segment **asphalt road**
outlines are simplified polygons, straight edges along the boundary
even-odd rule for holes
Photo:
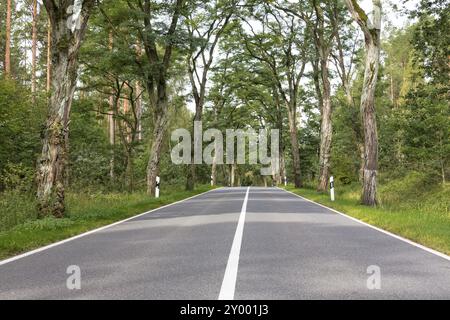
[[[270,299],[450,299],[450,262],[447,257],[434,254],[279,189],[271,188],[235,188],[217,190],[149,213],[113,226],[20,258],[0,263],[0,299],[181,299],[194,300],[237,299],[249,300]],[[69,266],[78,266],[81,273],[81,290],[68,290],[67,283]],[[369,277],[371,285],[380,284],[379,289],[368,286]]]

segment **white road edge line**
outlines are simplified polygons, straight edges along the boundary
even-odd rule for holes
[[[380,228],[374,226],[360,220],[338,211],[321,204],[305,198],[290,191],[281,188],[277,188],[279,189],[296,196],[306,201],[327,209],[340,215],[345,217],[358,223],[366,226],[379,232],[383,233],[396,239],[404,242],[421,249],[446,260],[450,261],[450,256],[415,242],[407,239],[395,234]]]
[[[223,281],[218,300],[234,300],[235,290],[238,270],[240,255],[241,246],[243,234],[245,223],[248,200],[249,199],[250,187],[247,190],[240,216],[234,239],[228,261]]]
[[[25,253],[2,261],[0,261],[0,266],[2,266],[10,263],[41,252],[61,245],[69,242],[92,234],[121,224],[140,217],[171,206],[182,203],[186,201],[191,200],[198,197],[215,191],[223,189],[224,188],[217,188],[179,201],[163,206],[135,216],[104,226],[70,238],[48,245]]]

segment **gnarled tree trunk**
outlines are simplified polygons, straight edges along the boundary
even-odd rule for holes
[[[151,196],[155,196],[156,184],[156,178],[159,173],[159,166],[162,144],[163,144],[164,132],[166,127],[167,121],[167,106],[163,106],[165,107],[160,108],[156,116],[155,122],[155,126],[153,134],[153,139],[151,145],[150,152],[150,156],[147,169],[147,193]],[[167,104],[167,101],[164,102]]]
[[[165,47],[164,53],[162,57],[159,56],[155,37],[153,36],[152,21],[153,15],[151,1],[145,0],[141,8],[143,11],[143,24],[145,27],[145,32],[141,32],[141,40],[143,43],[148,62],[151,67],[151,73],[143,70],[143,74],[147,74],[146,81],[146,86],[151,104],[155,108],[154,115],[154,126],[153,137],[150,148],[150,155],[147,168],[147,193],[151,196],[155,196],[156,183],[156,179],[159,172],[159,166],[162,146],[167,123],[168,104],[167,87],[167,73],[170,67],[174,43],[172,41],[168,41]],[[175,35],[182,8],[184,4],[184,0],[176,0],[169,29],[166,35],[169,39]]]
[[[363,190],[362,200],[363,204],[371,206],[377,205],[377,184],[378,162],[378,139],[377,124],[375,108],[375,94],[379,64],[380,47],[378,43],[371,42],[366,45],[367,56],[365,76],[362,99],[361,106],[361,112],[363,119],[365,151],[364,167]]]
[[[54,71],[51,78],[52,92],[48,107],[48,115],[43,133],[42,152],[38,161],[37,178],[37,196],[39,213],[41,217],[51,215],[58,217],[63,217],[65,212],[65,190],[64,186],[67,160],[67,144],[66,137],[68,129],[70,111],[72,100],[76,85],[78,58],[78,54],[84,35],[89,16],[95,0],[86,0],[81,4],[79,0],[75,0],[75,4],[81,5],[81,10],[79,18],[74,11],[72,16],[68,11],[71,4],[67,1],[46,0],[44,3],[51,21],[52,33],[52,63]]]
[[[369,206],[377,206],[377,183],[378,161],[378,138],[375,105],[375,93],[378,77],[380,54],[381,26],[381,21],[382,9],[381,0],[372,0],[374,12],[372,22],[367,15],[358,4],[357,0],[346,0],[346,4],[355,20],[359,25],[365,36],[365,49],[366,53],[365,62],[365,72],[363,88],[361,99],[361,112],[363,120],[364,132],[364,163],[362,203]]]
[[[328,75],[328,56],[326,60],[322,59],[321,64],[323,91],[323,104],[321,113],[322,115],[321,127],[320,140],[319,179],[318,191],[325,192],[328,187],[328,183],[330,175],[330,160],[331,154],[332,132],[332,110],[331,91],[331,87]]]
[[[46,85],[46,92],[49,93],[51,89],[51,23],[50,18],[48,18],[47,43],[47,64],[46,68],[47,72],[46,76],[47,80]]]

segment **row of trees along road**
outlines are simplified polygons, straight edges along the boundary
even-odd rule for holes
[[[307,181],[315,181],[319,192],[326,192],[331,173],[344,183],[359,180],[362,186],[362,204],[377,206],[377,179],[380,169],[390,172],[403,168],[429,171],[446,183],[449,153],[448,102],[448,36],[449,6],[445,0],[419,1],[416,9],[406,12],[415,22],[401,30],[388,26],[382,39],[383,0],[371,0],[372,9],[366,12],[356,0],[296,1],[173,0],[167,1],[139,0],[42,0],[0,0],[1,103],[0,134],[3,149],[0,153],[1,189],[10,188],[11,175],[18,173],[21,181],[35,168],[30,189],[36,191],[40,216],[64,217],[66,211],[65,194],[67,189],[100,186],[107,190],[124,190],[131,192],[144,186],[149,196],[155,196],[156,176],[161,175],[170,183],[183,184],[191,191],[197,183],[208,183],[211,176],[213,184],[238,185],[282,183],[286,175],[299,189]],[[216,157],[212,166],[198,165],[175,167],[170,163],[170,131],[182,127],[193,129],[195,121],[203,121],[203,129],[280,129],[280,172],[269,179],[259,176],[259,165],[225,164]],[[13,102],[18,106],[14,110],[7,106]],[[387,10],[406,10],[390,6]],[[188,104],[193,106],[193,114],[188,111]]]

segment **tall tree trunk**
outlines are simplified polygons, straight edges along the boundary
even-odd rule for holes
[[[115,114],[116,108],[114,95],[112,93],[109,98],[109,109],[107,117],[108,123],[108,132],[110,148],[111,148],[110,153],[110,166],[109,171],[110,181],[113,183],[115,179],[115,152],[114,148],[116,143],[116,134],[115,129],[116,131]],[[109,31],[109,41],[108,48],[111,52],[113,49],[113,44],[114,40],[112,31]]]
[[[300,152],[298,140],[298,130],[297,125],[296,112],[290,107],[288,107],[289,126],[291,145],[292,151],[293,163],[294,183],[296,188],[302,188],[300,165]]]
[[[319,165],[319,174],[318,191],[323,192],[327,191],[330,174],[330,165],[332,136],[332,111],[331,88],[329,77],[329,60],[331,52],[331,48],[338,29],[338,23],[336,19],[337,2],[334,2],[333,13],[330,17],[330,23],[332,27],[330,36],[326,35],[325,15],[323,10],[318,1],[314,0],[313,3],[317,20],[313,27],[316,51],[318,58],[313,65],[314,69],[316,90],[318,94],[318,99],[321,106],[321,125],[320,142]],[[320,85],[317,78],[319,62],[320,64],[320,71],[322,83],[322,93],[320,90]]]
[[[134,181],[133,177],[134,173],[133,160],[132,150],[129,148],[127,148],[126,153],[126,162],[125,181],[125,185],[128,192],[133,192],[134,185]]]
[[[279,185],[284,184],[284,180],[286,176],[286,167],[284,149],[284,145],[280,146],[280,179],[278,182]]]
[[[166,45],[162,59],[159,58],[157,47],[155,41],[155,37],[150,37],[152,29],[152,25],[151,21],[152,15],[151,4],[149,0],[145,0],[143,8],[145,15],[144,20],[144,24],[146,31],[142,33],[142,40],[149,63],[152,67],[152,72],[147,75],[146,87],[150,98],[150,103],[155,107],[154,120],[154,128],[153,137],[150,148],[150,155],[147,168],[147,193],[151,196],[155,196],[156,182],[156,178],[159,172],[160,157],[164,135],[167,123],[168,104],[167,89],[167,80],[166,82],[167,73],[170,67],[174,43],[170,40]],[[166,36],[170,38],[173,37],[177,29],[178,22],[184,2],[184,0],[176,0],[171,23]]]
[[[364,182],[364,177],[365,159],[365,148],[363,139],[358,139],[357,144],[360,160],[359,177],[359,181],[362,185]]]
[[[11,20],[12,8],[11,1],[13,0],[7,0],[6,24],[5,45],[5,65],[4,63],[5,72],[6,76],[10,76],[11,72]]]
[[[52,92],[48,107],[48,115],[43,133],[42,152],[38,162],[37,177],[37,196],[39,213],[40,217],[51,215],[58,217],[63,217],[65,212],[65,179],[67,159],[67,142],[66,137],[72,100],[76,85],[77,76],[78,54],[84,36],[89,15],[95,0],[84,0],[79,20],[72,29],[68,28],[67,21],[67,14],[70,4],[66,2],[56,4],[54,0],[45,0],[44,3],[51,19],[52,33],[52,58],[54,69],[52,76]]]
[[[38,7],[37,4],[37,0],[33,0],[33,4],[32,25],[32,81],[31,85],[32,97],[33,106],[36,102],[36,89],[37,83],[36,76],[37,54],[37,21],[38,17],[37,12]]]
[[[156,114],[155,125],[153,135],[153,139],[151,145],[150,152],[150,156],[147,169],[147,191],[148,195],[153,196],[155,195],[156,183],[156,178],[159,173],[159,167],[160,157],[163,141],[165,128],[167,123],[167,97],[164,101],[158,102],[164,104],[157,109],[161,111]]]
[[[275,86],[273,89],[273,94],[275,99],[276,109],[277,110],[276,115],[276,126],[279,131],[280,136],[279,139],[279,166],[280,170],[276,177],[276,183],[279,185],[283,184],[286,175],[285,160],[285,154],[284,156],[285,148],[284,144],[283,121],[284,120],[283,113],[283,107],[279,98],[278,90]]]
[[[365,72],[363,88],[361,99],[361,112],[363,120],[365,153],[362,203],[369,206],[377,206],[377,184],[378,162],[378,139],[377,124],[375,106],[375,94],[378,77],[380,55],[381,25],[382,8],[380,0],[372,0],[374,12],[372,22],[369,18],[358,4],[356,0],[346,0],[346,3],[353,17],[359,25],[364,33],[365,39],[365,49],[366,53],[365,62]]]
[[[126,117],[130,110],[130,102],[128,99],[123,99],[122,101],[123,113]],[[124,123],[125,125],[125,133],[126,141],[129,145],[132,141],[132,134],[129,126],[126,125],[126,123]]]
[[[46,88],[46,92],[49,93],[51,89],[51,66],[52,62],[51,58],[52,38],[51,33],[52,35],[51,23],[50,18],[48,18],[48,22],[47,39],[47,77]]]
[[[115,181],[115,153],[114,149],[115,143],[115,127],[114,106],[114,97],[111,95],[109,98],[109,105],[110,109],[108,112],[108,128],[109,142],[111,150],[110,163],[109,173],[111,182]]]
[[[371,43],[366,47],[367,53],[366,69],[361,106],[361,112],[363,119],[364,133],[365,149],[363,189],[362,202],[366,205],[373,206],[377,205],[377,184],[378,162],[378,141],[377,122],[375,108],[375,91],[376,87],[379,64],[380,47]]]
[[[137,98],[136,103],[137,123],[137,133],[138,137],[137,138],[139,142],[141,142],[143,138],[142,133],[142,111],[143,113],[142,106],[142,90],[141,85],[139,81],[137,81],[136,84],[136,94]]]
[[[322,115],[320,141],[319,180],[318,191],[323,192],[327,191],[330,174],[330,160],[331,154],[332,132],[332,112],[331,89],[329,78],[328,63],[328,56],[321,59],[321,67],[323,90],[323,106],[321,112]]]

